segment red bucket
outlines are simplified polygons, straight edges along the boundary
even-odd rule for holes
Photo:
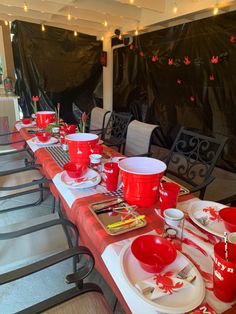
[[[36,124],[38,128],[43,129],[47,127],[50,123],[54,123],[55,121],[55,112],[51,111],[38,111],[36,114]]]
[[[121,171],[122,180],[123,186],[124,197],[126,201],[130,204],[137,205],[141,207],[150,207],[154,205],[157,201],[159,194],[159,189],[160,181],[166,169],[166,164],[159,160],[153,158],[145,157],[132,157],[121,160],[119,163],[119,167]]]
[[[71,162],[80,163],[82,163],[88,165],[90,161],[89,157],[92,152],[91,151],[96,144],[98,143],[99,139],[99,138],[96,134],[84,133],[74,133],[76,134],[71,134],[66,136],[65,138],[68,145],[68,149]]]

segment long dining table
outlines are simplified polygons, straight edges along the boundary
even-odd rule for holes
[[[100,272],[115,294],[122,305],[126,313],[149,313],[165,313],[150,302],[147,302],[137,291],[135,287],[131,284],[124,273],[124,265],[122,265],[125,251],[135,237],[146,234],[156,234],[162,236],[164,232],[165,223],[158,211],[159,205],[158,199],[154,207],[148,208],[139,208],[138,211],[140,215],[145,215],[146,225],[141,228],[130,231],[120,234],[114,236],[107,233],[91,210],[91,204],[108,200],[118,196],[122,196],[122,190],[115,193],[110,193],[100,184],[97,186],[86,189],[71,189],[61,182],[61,176],[63,169],[63,164],[69,160],[68,154],[62,150],[60,144],[38,146],[33,140],[36,134],[28,133],[29,128],[22,126],[22,122],[17,122],[15,126],[34,153],[37,163],[41,164],[43,173],[53,182],[50,186],[51,191],[56,198],[60,197],[63,210],[68,219],[74,223],[78,228],[80,236],[80,244],[87,246],[93,254],[96,262],[95,267]],[[173,242],[178,248],[194,265],[201,275],[204,281],[205,296],[202,301],[197,313],[236,313],[235,302],[227,303],[223,302],[216,298],[213,292],[213,264],[214,244],[220,239],[200,228],[192,222],[188,214],[190,207],[199,200],[195,195],[188,194],[179,197],[177,207],[185,213],[184,227],[181,233],[181,241],[174,239]],[[110,148],[104,146],[103,149],[106,158],[115,158],[121,155]],[[186,298],[188,298],[188,293],[186,289]],[[182,313],[187,312],[194,313],[187,310]]]

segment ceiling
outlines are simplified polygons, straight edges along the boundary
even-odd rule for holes
[[[219,7],[219,13],[236,10],[236,1],[230,0],[223,1],[219,0],[132,0],[36,0],[0,0],[0,19],[9,21],[20,20],[41,24],[53,26],[98,36],[99,37],[103,36],[106,32],[114,33],[114,29],[120,29],[122,33],[132,32],[137,29],[141,32],[146,32],[188,22],[201,18],[207,17],[213,14],[213,10],[216,5]],[[24,4],[27,4],[28,12],[23,11]],[[175,14],[172,10],[176,4],[177,11]],[[107,20],[108,26],[103,25]],[[68,14],[72,16],[68,20]]]

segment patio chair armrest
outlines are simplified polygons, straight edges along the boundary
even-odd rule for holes
[[[4,176],[18,173],[31,170],[39,170],[40,172],[40,168],[43,166],[40,164],[29,164],[23,167],[13,169],[9,170],[3,171],[0,172],[0,176]]]
[[[84,247],[77,246],[77,247],[70,248],[61,252],[45,258],[41,260],[34,263],[6,273],[0,275],[0,285],[19,279],[36,272],[59,263],[68,259],[76,256],[79,258],[80,255],[86,255],[89,257],[86,261],[86,264],[82,267],[80,276],[81,280],[88,276],[92,270],[94,266],[94,258],[92,254],[88,249],[84,251]],[[80,277],[77,275],[78,279]]]
[[[236,206],[236,194],[235,194],[233,195],[232,195],[223,199],[217,201],[218,203],[225,204],[225,205],[229,204],[233,206]]]
[[[47,177],[42,177],[42,178],[34,180],[33,181],[22,184],[21,184],[14,186],[4,187],[0,187],[0,191],[8,191],[17,190],[33,186],[41,184],[50,183],[52,182],[52,180],[45,178]]]
[[[152,152],[148,152],[146,153],[140,154],[129,156],[126,157],[151,157],[153,153]]]
[[[211,176],[209,177],[203,182],[197,186],[189,189],[191,193],[192,193],[200,191],[208,186],[208,185],[216,178]]]
[[[28,227],[15,231],[0,233],[0,240],[4,240],[11,239],[35,232],[48,228],[53,227],[51,226],[61,225],[65,227],[69,227],[69,228],[73,229],[75,241],[76,241],[77,244],[78,236],[78,231],[76,227],[73,223],[66,219],[62,218],[57,218],[59,219],[55,219],[51,220]]]
[[[1,133],[0,136],[6,136],[15,134],[19,134],[19,131],[13,131],[11,132]]]

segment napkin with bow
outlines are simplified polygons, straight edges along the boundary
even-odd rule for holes
[[[171,272],[173,271],[169,271],[167,272],[154,275],[151,277],[141,281],[138,281],[135,285],[135,286],[142,294],[146,294],[144,295],[151,300],[155,300],[161,297],[168,295],[170,295],[188,287],[195,278],[195,276],[191,275],[190,275],[185,279],[178,278],[176,273]]]

